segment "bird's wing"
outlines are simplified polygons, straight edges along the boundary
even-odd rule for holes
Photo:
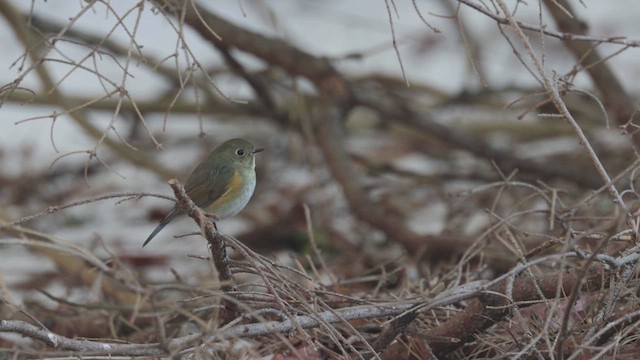
[[[227,165],[213,168],[209,171],[200,171],[200,167],[196,168],[185,184],[185,190],[187,194],[194,202],[198,207],[205,208],[211,204],[217,199],[225,194],[228,190],[229,185],[231,185],[235,170]],[[227,184],[227,186],[221,186],[221,184]]]

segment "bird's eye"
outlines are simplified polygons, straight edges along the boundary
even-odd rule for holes
[[[243,156],[245,153],[243,149],[238,149],[237,148],[236,153],[238,156]]]

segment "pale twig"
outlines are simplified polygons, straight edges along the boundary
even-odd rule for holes
[[[131,8],[122,16],[112,9],[109,4],[105,4],[118,20],[116,25],[120,25],[125,30],[129,36],[130,42],[128,51],[125,58],[125,62],[123,66],[122,79],[116,88],[119,94],[117,104],[114,110],[109,123],[100,137],[94,146],[94,152],[97,152],[98,148],[103,144],[109,132],[115,130],[115,123],[120,113],[121,107],[125,97],[130,99],[133,104],[135,102],[128,95],[126,84],[126,80],[130,77],[129,69],[132,59],[132,55],[135,48],[140,52],[140,47],[136,42],[136,36],[144,7],[144,2],[139,2],[137,5]],[[135,19],[133,31],[130,33],[123,21],[133,10],[137,9],[137,16]],[[153,133],[147,132],[157,148],[161,147],[159,143],[152,134]],[[136,149],[125,140],[121,138],[124,144],[134,150]],[[139,117],[143,118],[138,111]]]
[[[21,75],[14,83],[18,86],[24,77],[32,71],[35,70],[39,79],[50,96],[52,102],[65,109],[70,109],[78,106],[68,99],[63,91],[56,85],[53,77],[49,70],[41,64],[45,57],[30,45],[34,43],[42,40],[30,29],[22,22],[17,20],[22,18],[18,11],[9,4],[5,2],[0,2],[0,13],[4,14],[6,18],[10,19],[12,27],[27,50],[24,56],[30,58],[34,64],[28,69],[23,71]],[[158,164],[151,161],[148,156],[145,156],[126,147],[109,138],[105,138],[104,143],[119,155],[140,166],[146,168],[153,168],[167,178],[171,177],[171,171]],[[98,139],[102,138],[104,133],[90,122],[87,114],[80,110],[70,113],[78,125],[93,138]],[[71,19],[61,31],[62,33],[76,21],[91,6],[85,6],[83,10]],[[99,2],[91,2],[92,5]]]
[[[625,213],[627,222],[637,235],[638,231],[638,224],[632,213],[627,206],[624,200],[613,183],[595,151],[581,128],[567,108],[558,91],[556,79],[551,80],[534,54],[533,49],[528,39],[517,22],[511,16],[506,5],[503,0],[496,0],[512,27],[513,27],[528,53],[531,61],[535,66],[543,81],[544,87],[557,109],[564,118],[573,128],[580,142],[585,148],[596,170],[604,181],[608,185],[608,189],[614,203]],[[596,320],[590,330],[589,335],[595,333],[597,326],[602,326],[612,311],[623,289],[631,278],[631,274],[635,273],[636,265],[635,263],[623,270],[623,275],[616,284],[610,287],[611,291],[608,294],[604,306],[600,308],[596,316]],[[562,353],[562,344],[559,340],[558,351]]]
[[[560,95],[556,85],[551,80],[536,57],[532,46],[520,26],[513,18],[503,0],[496,0],[510,24],[513,27],[522,43],[525,47],[531,61],[534,65],[543,82],[546,91],[553,101],[557,109],[569,123],[574,130],[580,142],[585,148],[595,168],[605,183],[609,184],[609,191],[615,203],[625,211],[629,216],[628,220],[632,228],[637,228],[635,221],[630,216],[630,212],[615,186],[612,182],[607,172],[583,131],[566,106]]]
[[[613,335],[616,328],[620,326],[626,322],[637,322],[640,317],[640,311],[635,311],[630,313],[625,314],[617,319],[609,322],[604,326],[596,333],[589,337],[581,343],[581,347],[578,348],[571,356],[567,357],[567,360],[575,360],[581,358],[584,356],[583,352],[591,346],[592,346],[594,342],[599,342],[603,338]]]
[[[40,239],[45,239],[49,241],[35,240],[18,238],[0,239],[0,245],[19,245],[31,247],[36,247],[51,249],[64,253],[70,254],[81,258],[92,266],[104,273],[118,280],[128,288],[142,294],[145,290],[138,286],[129,284],[129,279],[125,279],[119,274],[114,272],[112,268],[97,257],[89,250],[67,241],[45,234],[22,228],[16,228],[24,235],[28,235]]]
[[[447,290],[429,300],[421,298],[413,301],[401,301],[371,305],[361,305],[334,310],[321,311],[312,315],[299,315],[284,321],[271,321],[237,325],[204,333],[166,340],[163,347],[159,344],[134,345],[110,344],[94,341],[81,341],[60,336],[19,321],[0,321],[0,332],[16,332],[44,342],[57,349],[82,351],[86,354],[137,355],[161,355],[172,349],[182,349],[197,340],[204,341],[209,343],[233,338],[245,338],[276,333],[288,332],[298,328],[306,329],[316,327],[322,324],[340,323],[357,319],[365,319],[400,315],[406,311],[414,311],[418,310],[423,312],[469,299],[486,292],[481,289],[489,289],[497,285],[509,277],[517,276],[521,272],[537,264],[559,257],[576,255],[578,254],[556,254],[516,266],[509,272],[486,284],[479,282],[472,284],[467,284]],[[493,291],[486,294],[502,295]],[[633,259],[625,259],[627,263]]]
[[[435,33],[441,33],[441,30],[431,25],[425,18],[421,12],[416,2],[416,0],[412,0],[412,3],[415,10],[417,14],[423,23],[428,27]]]
[[[330,277],[332,283],[336,283],[338,281],[333,273],[329,268],[326,263],[316,242],[311,215],[311,210],[307,204],[303,204],[303,207],[306,225],[306,230],[309,237],[311,248],[325,273]],[[310,266],[313,266],[314,269],[313,261],[309,261]],[[317,270],[313,272],[317,274]]]
[[[392,0],[385,0],[385,4],[387,9],[388,19],[390,27],[392,38],[392,44],[397,57],[401,72],[406,86],[409,87],[410,85],[409,81],[404,68],[401,55],[399,51],[396,36],[395,29],[392,12],[389,3],[393,4],[395,9],[395,5]]]
[[[144,197],[155,197],[170,200],[176,200],[171,197],[159,194],[149,193],[124,192],[120,193],[110,193],[95,197],[76,201],[61,205],[51,206],[37,213],[20,218],[4,224],[0,224],[0,229],[16,226],[17,225],[41,217],[45,215],[49,215],[68,208],[85,205],[91,203],[113,198],[127,198],[121,201],[125,201],[131,199],[138,199]]]
[[[420,310],[425,311],[459,302],[477,295],[480,288],[463,288],[457,293],[452,289],[443,296],[439,296],[430,301],[423,299],[412,302],[401,301],[374,305],[360,305],[352,307],[325,311],[312,315],[306,315],[294,316],[292,320],[261,322],[231,326],[224,329],[214,330],[207,334],[197,334],[167,340],[164,345],[169,349],[183,349],[185,345],[190,344],[197,340],[212,342],[235,338],[247,338],[276,333],[287,333],[299,327],[304,329],[317,327],[323,323],[340,323],[351,320],[376,318],[396,315],[418,304],[422,304]],[[14,321],[0,320],[0,332],[12,332],[21,334],[44,343],[56,349],[65,350],[81,351],[86,355],[135,355],[139,356],[148,355],[165,355],[167,350],[159,344],[120,344],[86,340],[80,340],[64,337],[21,321]]]
[[[536,32],[562,40],[581,41],[600,43],[609,43],[623,45],[631,47],[640,47],[640,40],[629,40],[624,36],[599,37],[595,36],[582,35],[570,33],[553,31],[546,27],[542,27],[538,25],[533,25],[518,21],[512,22],[509,16],[502,17],[495,14],[470,0],[457,0],[458,2],[468,6],[487,16],[495,21],[499,24],[510,25],[516,24],[520,28]],[[508,10],[505,14],[509,14]]]

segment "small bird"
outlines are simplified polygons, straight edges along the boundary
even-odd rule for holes
[[[190,175],[187,180],[184,187],[189,198],[199,207],[206,211],[214,214],[221,220],[235,215],[241,211],[249,201],[254,191],[256,183],[255,164],[255,154],[265,150],[261,148],[256,148],[249,141],[239,138],[234,138],[225,142],[213,150],[204,161],[200,163]],[[177,203],[144,242],[143,247],[150,241],[170,222],[175,218],[184,214]]]

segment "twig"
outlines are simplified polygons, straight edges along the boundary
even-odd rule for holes
[[[628,39],[624,36],[601,37],[581,34],[574,31],[568,32],[560,32],[549,30],[548,28],[522,22],[518,21],[517,23],[521,28],[539,33],[562,40],[591,43],[605,43],[618,44],[633,47],[640,47],[640,40],[632,40]],[[470,7],[494,20],[499,24],[507,25],[511,24],[510,20],[506,17],[499,16],[484,8],[480,5],[469,0],[457,0],[458,2]]]
[[[616,75],[608,64],[603,62],[604,60],[595,47],[606,40],[586,35],[586,28],[583,21],[576,17],[571,4],[564,0],[545,0],[546,7],[560,29],[566,33],[571,33],[573,37],[579,38],[592,39],[588,42],[574,41],[566,41],[562,44],[570,51],[588,73],[602,97],[606,107],[615,117],[618,124],[628,131],[636,153],[640,152],[640,134],[632,128],[638,125],[640,118],[639,114],[635,112],[636,106],[634,99],[626,91]],[[640,42],[627,40],[622,37],[617,37],[622,45],[638,47]],[[567,11],[571,13],[572,17],[567,17]]]
[[[232,278],[232,274],[229,267],[229,259],[226,252],[224,236],[220,234],[214,224],[207,219],[207,215],[199,208],[198,208],[188,196],[183,188],[175,178],[168,181],[168,182],[175,194],[181,209],[194,220],[201,230],[208,243],[209,249],[211,253],[213,262],[217,271],[222,284],[223,291],[231,291],[232,289],[230,282]]]
[[[46,215],[49,215],[68,208],[79,206],[108,199],[121,197],[128,198],[120,201],[125,201],[131,199],[136,199],[144,197],[156,197],[171,200],[175,200],[172,198],[161,194],[126,192],[122,192],[120,193],[110,193],[95,197],[72,202],[67,204],[51,206],[37,213],[23,217],[4,224],[0,224],[0,230],[6,228],[18,225]]]
[[[402,301],[373,305],[363,305],[340,309],[320,312],[312,316],[308,315],[295,316],[294,320],[261,322],[231,326],[222,330],[215,330],[206,334],[197,334],[168,340],[164,345],[168,350],[181,349],[195,341],[213,342],[236,338],[247,338],[276,333],[286,333],[299,327],[304,328],[313,328],[325,323],[339,323],[350,320],[376,318],[397,315],[413,307],[418,303],[422,303],[421,311],[425,311],[454,303],[477,296],[480,288],[461,288],[459,293],[451,291],[430,301],[422,299],[415,301]],[[108,354],[113,355],[165,355],[167,350],[159,344],[116,344],[94,341],[73,339],[58,335],[22,321],[10,320],[0,320],[0,332],[11,332],[18,333],[43,342],[56,349],[79,351],[86,355]]]
[[[481,301],[474,299],[466,310],[426,333],[435,338],[458,338],[462,341],[430,344],[436,354],[464,344],[464,339],[471,337],[481,328],[491,325],[508,312],[509,306],[504,307],[505,302],[525,306],[532,304],[531,300],[557,295],[558,279],[562,279],[562,290],[580,286],[585,292],[600,288],[602,276],[598,271],[591,271],[583,283],[578,284],[574,276],[560,272],[536,277],[515,278],[512,288],[512,297],[508,299],[504,297],[506,280],[534,265],[562,255],[554,255],[518,266],[511,271],[486,285],[480,283],[466,284],[444,291],[431,300],[422,299],[370,305],[359,305],[340,309],[323,311],[310,315],[298,315],[283,321],[271,321],[237,325],[203,334],[197,334],[168,340],[163,344],[134,345],[111,344],[95,341],[84,341],[63,337],[20,321],[0,321],[0,332],[16,332],[44,342],[57,349],[61,349],[87,352],[93,354],[130,355],[165,355],[165,349],[182,349],[196,341],[214,342],[234,338],[246,338],[275,333],[287,332],[300,328],[304,329],[316,327],[323,324],[340,323],[345,321],[401,315],[408,311],[426,312],[436,308],[453,304],[480,296]],[[539,293],[533,283],[537,284],[542,294]],[[490,304],[494,309],[486,308]],[[471,326],[467,321],[473,321]],[[628,259],[628,263],[634,259]]]

